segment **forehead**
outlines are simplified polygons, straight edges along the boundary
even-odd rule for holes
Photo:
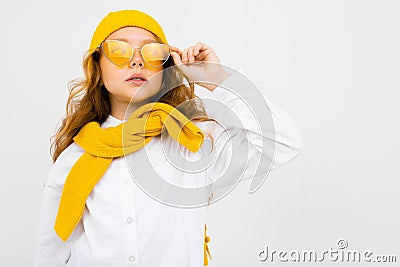
[[[158,41],[157,40],[154,34],[149,31],[146,30],[138,27],[125,27],[116,31],[109,35],[106,39],[116,39],[125,40],[129,42],[154,41]]]

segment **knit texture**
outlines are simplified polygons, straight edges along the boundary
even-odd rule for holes
[[[162,28],[156,20],[149,15],[140,11],[136,10],[121,10],[119,11],[110,12],[98,25],[94,33],[93,34],[90,46],[90,50],[96,49],[109,35],[118,30],[124,27],[133,26],[142,28],[151,32],[160,38],[163,43],[167,44],[167,40]]]

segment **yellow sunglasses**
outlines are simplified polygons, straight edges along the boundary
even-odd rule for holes
[[[145,44],[141,47],[133,47],[128,43],[123,41],[117,40],[105,40],[99,47],[107,58],[109,60],[114,64],[120,66],[124,65],[131,61],[134,54],[134,49],[140,49],[140,52],[143,59],[147,64],[153,67],[158,67],[163,65],[167,61],[170,56],[170,48],[167,44],[157,43],[151,43]]]

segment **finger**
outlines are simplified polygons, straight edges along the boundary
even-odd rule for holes
[[[192,45],[188,50],[188,59],[189,63],[191,63],[195,61],[195,56],[194,58],[193,51],[194,47]]]
[[[177,52],[173,51],[172,50],[171,55],[173,59],[175,64],[178,65],[182,64],[182,61],[180,56]]]
[[[170,46],[171,51],[177,52],[179,54],[183,53],[182,52],[178,47],[172,46],[170,44],[169,48]]]
[[[182,63],[185,63],[183,64],[187,63],[188,59],[188,48],[185,48],[182,52],[181,57],[182,59]]]
[[[195,46],[194,47],[194,55],[196,56],[202,51],[206,50],[210,48],[209,46],[201,42],[197,42]]]
[[[197,56],[200,52],[200,51],[202,48],[202,43],[199,42],[198,41],[194,47],[193,52],[194,56]]]
[[[197,55],[196,58],[196,60],[201,61],[206,60],[209,54],[210,54],[214,51],[210,48],[208,48],[208,49],[200,51]]]
[[[175,63],[175,64],[182,73],[186,76],[188,75],[188,66],[182,63],[180,55],[176,52],[171,52],[171,56],[172,56]]]

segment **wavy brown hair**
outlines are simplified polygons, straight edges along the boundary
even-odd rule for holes
[[[102,81],[99,60],[101,51],[97,49],[91,52],[88,51],[84,57],[83,64],[84,77],[72,80],[68,85],[69,91],[69,95],[66,106],[66,113],[62,120],[61,125],[51,139],[50,153],[54,163],[59,156],[73,141],[73,139],[83,126],[92,121],[103,123],[107,118],[111,111],[109,94]],[[149,99],[155,99],[159,102],[168,104],[176,108],[193,121],[216,121],[208,116],[201,100],[194,92],[194,84],[189,82],[185,85],[184,80],[188,80],[182,72],[178,71],[174,67],[174,71],[165,72],[159,93]],[[169,79],[178,79],[174,84],[180,84],[171,90],[165,87]],[[174,66],[173,58],[170,56],[166,63],[163,65],[164,69]]]

